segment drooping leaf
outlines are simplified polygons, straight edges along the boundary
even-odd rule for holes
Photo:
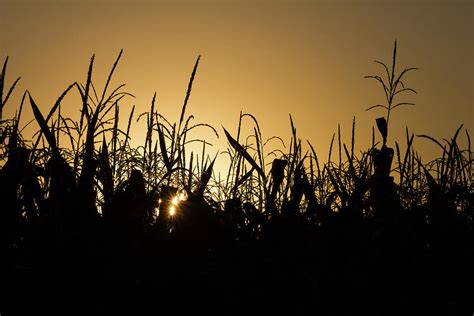
[[[388,132],[387,127],[387,123],[384,117],[380,117],[376,119],[376,123],[379,131],[381,134],[383,138],[383,143],[386,144],[387,136]]]
[[[386,110],[388,110],[388,107],[380,104],[378,104],[373,106],[372,106],[366,109],[365,111],[368,111],[372,109],[380,107]]]
[[[159,136],[159,143],[162,156],[163,160],[168,171],[169,173],[172,168],[172,165],[170,161],[168,156],[167,151],[164,134],[161,128],[161,126],[162,125],[158,124],[157,129]]]
[[[213,169],[214,164],[217,157],[217,154],[216,156],[213,160],[209,166],[203,173],[201,176],[200,182],[196,191],[196,194],[200,196],[204,195],[204,191],[212,175]]]
[[[46,121],[40,111],[32,97],[29,93],[30,102],[35,118],[39,125],[41,129],[41,131],[45,136],[54,153],[60,154],[59,153],[54,135],[49,128]]]
[[[225,128],[223,128],[227,138],[232,147],[250,163],[252,167],[256,170],[263,179],[265,179],[265,175],[263,171],[260,167],[245,149],[245,148],[236,141],[228,132]]]
[[[398,107],[400,106],[407,105],[414,105],[414,103],[404,102],[400,102],[402,103],[398,103],[395,105],[393,105],[391,109],[393,110]]]
[[[272,177],[272,188],[270,194],[271,198],[273,199],[275,198],[279,188],[284,179],[284,170],[288,163],[288,161],[283,159],[274,159],[272,163],[271,173]]]
[[[238,187],[247,181],[247,180],[251,175],[255,169],[253,168],[252,168],[240,178],[238,180],[235,184],[233,189],[234,191],[237,190]]]

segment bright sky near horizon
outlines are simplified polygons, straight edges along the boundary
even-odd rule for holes
[[[192,67],[198,55],[202,56],[188,108],[198,122],[208,123],[217,128],[223,141],[222,125],[232,133],[236,132],[240,110],[257,116],[264,137],[281,136],[288,142],[291,134],[289,119],[291,113],[301,139],[311,141],[325,160],[331,138],[340,122],[344,141],[349,143],[352,118],[356,117],[356,150],[365,150],[371,141],[371,133],[376,117],[386,114],[378,110],[364,111],[367,107],[384,101],[383,93],[375,82],[362,78],[370,74],[384,74],[383,69],[372,60],[380,60],[390,64],[394,39],[398,41],[398,69],[415,66],[421,69],[408,74],[405,84],[419,91],[417,95],[409,94],[400,101],[415,102],[416,106],[397,109],[391,118],[390,145],[396,140],[405,145],[405,125],[415,134],[427,134],[437,138],[450,138],[461,123],[472,133],[474,122],[473,84],[474,64],[474,2],[446,0],[430,1],[245,1],[106,1],[0,0],[0,59],[10,56],[7,80],[8,85],[18,76],[22,78],[12,99],[4,110],[4,117],[11,117],[17,109],[23,91],[28,88],[43,112],[48,111],[62,91],[73,81],[85,82],[89,60],[92,54],[96,55],[93,79],[100,90],[120,49],[125,50],[111,85],[127,84],[126,90],[137,97],[122,102],[121,111],[128,114],[133,104],[137,106],[136,114],[148,110],[153,93],[157,92],[158,110],[172,121],[178,121]],[[439,153],[438,149],[426,140],[417,138],[414,145],[423,156],[430,158]],[[76,92],[65,100],[63,112],[78,116],[80,99]],[[212,132],[203,130],[193,135],[214,141]],[[135,130],[135,136],[142,138],[143,121]],[[26,106],[24,124],[32,117],[31,110]],[[122,128],[127,119],[121,118]]]

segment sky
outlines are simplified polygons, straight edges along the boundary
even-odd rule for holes
[[[103,87],[107,74],[120,50],[125,50],[111,85],[126,84],[126,90],[136,96],[120,103],[121,112],[128,114],[133,104],[137,106],[136,113],[148,111],[153,94],[157,91],[157,110],[171,121],[178,121],[192,67],[199,54],[201,59],[188,107],[196,122],[210,123],[221,133],[218,141],[209,130],[203,129],[192,134],[196,138],[204,138],[216,144],[216,148],[225,144],[222,126],[235,135],[240,111],[253,114],[258,120],[264,138],[280,135],[288,144],[291,134],[289,114],[293,117],[298,135],[303,141],[310,140],[323,161],[327,154],[332,136],[340,123],[343,142],[350,142],[352,119],[356,118],[356,151],[368,149],[375,118],[386,114],[380,110],[364,111],[368,106],[384,102],[383,92],[375,82],[364,79],[364,75],[383,74],[383,69],[372,61],[380,60],[390,64],[395,38],[398,43],[398,71],[408,66],[421,68],[408,74],[405,84],[419,92],[401,97],[399,101],[414,102],[415,106],[398,108],[391,116],[389,145],[394,146],[395,139],[405,148],[405,127],[415,134],[427,134],[439,139],[451,137],[461,123],[472,133],[474,113],[473,93],[474,53],[474,2],[450,0],[426,1],[367,0],[303,1],[197,1],[148,1],[0,0],[0,59],[10,56],[6,83],[11,83],[18,75],[22,78],[14,95],[4,109],[4,118],[14,116],[24,89],[29,90],[43,112],[47,112],[64,89],[74,81],[85,82],[90,57],[95,54],[94,82],[97,88]],[[425,139],[415,139],[415,147],[426,161],[440,154],[438,148]],[[62,112],[78,118],[81,100],[76,91],[64,100]],[[133,128],[135,138],[143,139],[144,127],[143,121]],[[33,116],[29,107],[21,121],[25,124]],[[246,119],[243,123],[247,133],[253,130],[252,122]],[[127,119],[121,118],[122,129]]]

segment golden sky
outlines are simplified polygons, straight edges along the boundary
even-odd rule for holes
[[[390,1],[386,0],[346,1],[197,1],[86,1],[0,0],[0,59],[10,56],[7,82],[11,83],[15,76],[23,76],[15,95],[4,110],[4,116],[12,116],[25,89],[29,89],[43,112],[48,111],[62,91],[73,81],[85,82],[90,56],[96,53],[94,81],[99,88],[103,86],[107,73],[121,48],[125,49],[112,86],[124,83],[137,98],[122,102],[121,111],[128,113],[132,105],[136,103],[138,113],[148,110],[153,93],[157,92],[158,110],[172,121],[178,121],[190,73],[198,54],[202,57],[188,108],[196,117],[196,122],[207,122],[222,132],[221,124],[235,134],[240,110],[251,113],[259,120],[264,137],[281,136],[288,142],[290,135],[289,112],[293,116],[300,138],[311,141],[325,160],[331,138],[340,122],[344,141],[349,142],[352,118],[357,119],[356,150],[364,150],[369,145],[375,118],[384,115],[379,111],[363,111],[369,106],[384,101],[382,92],[375,82],[362,78],[369,74],[383,74],[383,69],[372,61],[376,59],[390,63],[394,39],[398,40],[398,62],[401,67],[416,66],[421,70],[409,74],[405,83],[417,90],[419,95],[409,95],[402,100],[415,102],[416,106],[401,108],[391,116],[390,145],[395,139],[404,144],[405,125],[416,134],[428,134],[436,138],[451,137],[461,122],[472,132],[473,122],[474,22],[473,1]],[[79,115],[80,97],[74,92],[65,101],[63,112]],[[431,158],[437,148],[423,139],[416,139],[415,145],[423,156]],[[211,132],[195,135],[213,140]],[[23,123],[32,117],[27,106]]]

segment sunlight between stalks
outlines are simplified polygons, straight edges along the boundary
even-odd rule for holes
[[[168,212],[167,212],[170,217],[174,217],[177,213],[179,209],[180,204],[187,200],[187,195],[185,191],[181,191],[176,195],[169,201],[169,205]],[[157,202],[158,202],[158,206],[155,209],[155,215],[157,218],[160,214],[161,206],[163,203],[163,201],[160,197]]]

